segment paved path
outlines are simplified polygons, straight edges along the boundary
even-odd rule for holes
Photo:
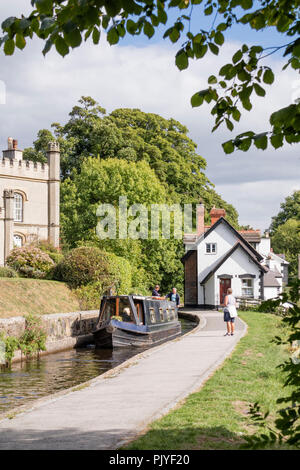
[[[147,424],[165,413],[192,392],[200,388],[204,381],[223,361],[246,331],[246,325],[238,318],[236,333],[233,337],[224,337],[224,324],[221,313],[214,312],[196,312],[202,316],[202,323],[193,332],[179,339],[145,352],[123,364],[111,373],[94,379],[88,387],[78,391],[71,391],[66,394],[43,400],[22,414],[17,414],[13,419],[0,420],[0,449],[116,449],[129,439],[134,437],[144,429]]]

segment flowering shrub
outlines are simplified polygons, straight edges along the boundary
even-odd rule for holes
[[[57,267],[55,275],[56,279],[68,282],[71,287],[78,287],[95,282],[99,282],[106,284],[110,282],[109,275],[109,257],[107,253],[96,247],[91,247],[83,246],[74,249],[69,252]]]
[[[26,277],[37,278],[44,278],[51,270],[54,266],[54,261],[50,258],[48,254],[44,252],[37,247],[31,246],[25,246],[21,247],[17,247],[12,250],[6,261],[9,266],[14,269],[22,275]]]

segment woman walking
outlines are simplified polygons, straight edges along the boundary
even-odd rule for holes
[[[227,327],[227,331],[225,335],[226,336],[233,336],[234,334],[234,323],[235,319],[237,316],[236,304],[236,300],[234,296],[232,294],[232,289],[228,287],[227,294],[224,301],[225,305],[224,312],[224,320],[226,323]]]

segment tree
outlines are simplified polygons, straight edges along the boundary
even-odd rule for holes
[[[300,69],[300,41],[299,0],[264,0],[257,2],[249,0],[149,0],[31,0],[32,10],[28,17],[9,17],[2,24],[3,34],[1,44],[6,55],[13,55],[15,48],[24,49],[28,38],[39,37],[45,44],[43,51],[44,56],[54,45],[59,55],[66,56],[71,49],[81,46],[82,41],[91,37],[94,44],[98,44],[102,30],[107,32],[106,38],[112,46],[127,34],[134,36],[142,33],[150,39],[162,25],[166,25],[164,36],[173,43],[183,41],[175,57],[176,66],[181,70],[188,68],[190,59],[203,59],[208,52],[217,55],[228,37],[229,30],[237,25],[257,31],[275,30],[282,39],[282,45],[264,48],[262,44],[250,45],[245,44],[234,53],[231,62],[222,66],[218,74],[209,76],[207,88],[194,94],[190,100],[193,107],[201,106],[205,102],[212,104],[211,114],[215,117],[214,131],[223,123],[232,131],[235,123],[240,120],[241,106],[248,111],[252,110],[251,96],[256,95],[264,97],[266,93],[263,85],[271,85],[274,81],[274,73],[265,60],[270,55],[280,51],[287,60],[284,69],[289,67],[296,71]],[[280,148],[282,144],[300,142],[300,103],[296,102],[273,113],[270,117],[270,130],[257,134],[252,131],[245,132],[223,144],[224,151],[231,154],[236,148],[246,152],[252,144],[261,149],[266,149],[269,143],[275,148]],[[168,15],[169,11],[179,15],[172,25],[172,14]],[[211,25],[207,27],[208,16],[212,18]]]
[[[177,202],[175,195],[170,195],[155,173],[145,161],[129,162],[125,160],[113,159],[102,160],[98,158],[89,157],[82,164],[80,173],[74,170],[71,178],[67,178],[61,185],[62,200],[61,207],[61,222],[63,241],[72,248],[82,244],[85,245],[90,244],[128,259],[133,267],[133,276],[135,285],[147,284],[148,288],[158,282],[160,282],[164,291],[170,289],[174,283],[181,289],[183,278],[183,269],[180,259],[183,254],[182,241],[173,239],[129,239],[119,239],[117,234],[117,239],[99,239],[96,233],[97,219],[96,211],[100,204],[109,203],[117,208],[120,196],[127,196],[128,206],[138,203],[143,204],[150,209],[150,204],[171,203]]]
[[[145,113],[137,109],[117,109],[107,116],[105,111],[96,101],[89,97],[82,97],[79,101],[79,105],[72,108],[69,121],[64,125],[57,123],[52,124],[54,135],[48,130],[39,131],[38,138],[34,143],[34,148],[24,150],[26,155],[33,156],[35,160],[40,158],[41,152],[46,156],[48,142],[56,138],[60,144],[61,150],[61,168],[62,180],[71,175],[74,168],[80,173],[82,163],[90,156],[98,156],[103,160],[111,158],[116,158],[130,162],[137,162],[146,161],[155,172],[158,178],[168,191],[177,195],[180,203],[198,203],[201,197],[209,211],[214,206],[226,209],[228,221],[238,228],[238,215],[233,206],[225,202],[215,191],[212,184],[205,175],[206,160],[196,152],[196,145],[187,135],[188,129],[176,120],[172,119],[165,119],[157,114]]]
[[[298,266],[298,256],[300,253],[300,218],[297,220],[290,218],[283,224],[278,227],[272,239],[272,244],[273,248],[276,253],[283,253],[286,255],[286,259],[290,262],[289,269],[289,277],[297,276]]]
[[[270,231],[272,236],[277,231],[278,227],[288,221],[288,219],[292,218],[296,220],[300,221],[300,190],[294,191],[292,195],[287,197],[284,202],[280,204],[281,210],[276,216],[272,217],[272,222],[270,226]]]

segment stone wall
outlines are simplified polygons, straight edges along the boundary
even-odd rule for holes
[[[47,332],[46,351],[41,353],[41,355],[60,351],[87,344],[93,340],[92,332],[96,325],[99,313],[98,310],[93,310],[89,311],[81,311],[69,313],[42,315],[43,326]],[[25,328],[25,318],[19,316],[6,319],[0,319],[0,331],[4,332],[8,335],[20,337]],[[21,356],[20,352],[16,352],[13,362],[17,362],[21,360]]]

